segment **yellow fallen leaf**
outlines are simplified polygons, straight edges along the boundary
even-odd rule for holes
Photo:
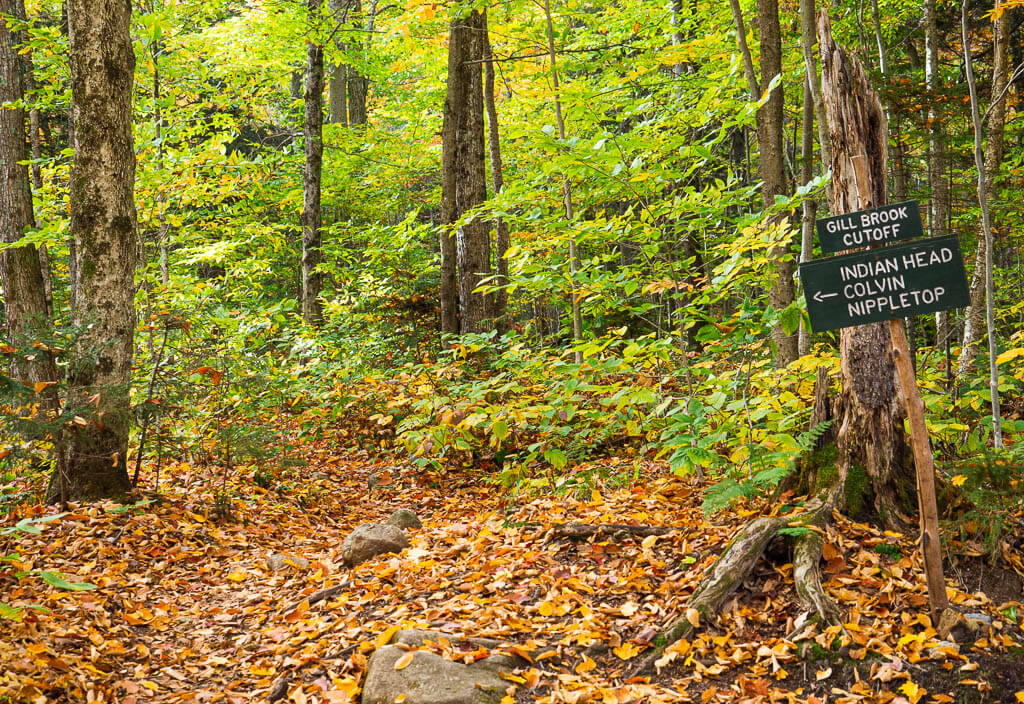
[[[393,625],[378,635],[373,643],[379,648],[388,644],[401,627],[398,625]]]
[[[655,535],[650,535],[645,537],[641,543],[641,547],[644,549],[648,549],[652,547],[657,541],[659,536]]]
[[[1015,697],[1018,702],[1020,702],[1024,703],[1024,690],[1015,693]]]
[[[575,667],[575,672],[578,674],[582,674],[590,671],[596,669],[596,662],[590,658],[584,655],[584,660],[580,664]]]
[[[241,582],[245,580],[247,576],[245,572],[241,571],[237,571],[231,573],[227,575],[227,579],[236,582]]]
[[[394,663],[394,670],[398,671],[403,669],[407,667],[412,663],[414,656],[414,651],[410,651],[405,653]]]
[[[540,605],[539,609],[539,613],[543,616],[547,617],[551,616],[554,612],[554,604],[550,601],[545,601]]]
[[[953,485],[958,487],[963,485],[967,479],[965,475],[958,474],[952,477],[951,481]]]
[[[686,609],[686,619],[694,628],[698,628],[700,624],[700,614],[698,610],[692,607]]]
[[[833,671],[831,667],[821,670],[816,671],[816,680],[821,681],[831,676]]]
[[[911,704],[916,704],[928,691],[918,685],[911,680],[909,680],[900,686],[899,691],[906,695]]]
[[[635,644],[630,642],[625,642],[613,649],[613,653],[619,658],[623,660],[628,660],[634,658],[641,652],[641,648]]]
[[[407,696],[405,693],[400,693],[402,694],[397,695],[394,701],[395,704],[400,704],[406,700]]]

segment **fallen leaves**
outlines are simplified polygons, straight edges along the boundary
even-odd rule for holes
[[[61,689],[78,701],[100,692],[106,701],[214,699],[237,703],[264,700],[274,683],[287,676],[288,701],[355,702],[372,652],[390,643],[400,629],[427,628],[454,634],[420,647],[450,660],[468,663],[500,653],[523,658],[524,666],[504,678],[517,691],[512,701],[613,703],[695,701],[840,701],[905,700],[911,704],[940,703],[942,693],[910,688],[909,670],[951,659],[966,687],[981,688],[985,680],[969,658],[930,660],[938,639],[925,615],[926,593],[912,541],[839,518],[825,533],[825,588],[844,610],[844,627],[822,628],[799,620],[790,564],[766,564],[720,613],[704,618],[686,599],[740,522],[734,517],[712,523],[699,511],[701,492],[649,465],[644,481],[621,489],[604,486],[579,498],[544,496],[512,506],[488,484],[448,476],[437,490],[404,469],[338,458],[326,446],[312,449],[295,486],[322,489],[320,503],[304,506],[289,494],[236,484],[234,522],[217,521],[209,511],[209,473],[183,462],[170,466],[180,485],[160,502],[139,511],[113,513],[114,507],[83,506],[38,534],[23,534],[17,546],[28,570],[44,568],[99,586],[88,592],[51,591],[46,582],[2,582],[5,604],[44,604],[51,614],[22,610],[25,623],[0,622],[0,688],[47,693]],[[359,522],[382,521],[399,505],[414,509],[427,523],[410,533],[411,548],[346,570],[340,563],[340,542]],[[549,527],[574,521],[595,525],[627,523],[672,526],[670,534],[643,537],[596,535],[584,540],[552,539]],[[669,644],[655,664],[661,674],[655,682],[625,680],[630,669],[655,644],[661,627],[682,615],[695,629],[687,638]],[[802,681],[801,651],[811,644],[829,654],[846,647],[852,662],[862,662],[862,682],[849,684],[834,663],[812,667]],[[309,570],[269,571],[265,557],[276,552],[308,558]],[[1016,643],[1007,630],[985,635],[984,650],[1010,648]],[[974,610],[985,608],[981,598],[950,588],[951,601]],[[501,646],[460,645],[455,634],[494,638]],[[390,478],[366,499],[366,477],[372,473]],[[898,559],[880,555],[869,546],[884,543],[899,547]],[[394,664],[397,670],[409,667],[419,650],[408,648]],[[798,699],[788,696],[798,687],[808,688]]]

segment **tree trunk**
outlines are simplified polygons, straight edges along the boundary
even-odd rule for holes
[[[441,235],[442,271],[442,331],[450,332],[457,330],[462,333],[482,332],[489,328],[488,297],[476,290],[490,270],[490,238],[488,221],[478,216],[454,229],[454,246],[450,241],[452,229],[465,213],[486,201],[486,175],[484,149],[484,114],[482,72],[487,25],[485,13],[473,11],[467,15],[452,19],[449,42],[448,76],[442,135],[442,217],[445,228]],[[453,305],[457,297],[457,314]],[[456,295],[455,288],[456,273],[458,281]]]
[[[485,104],[488,121],[488,139],[493,191],[495,196],[500,193],[503,187],[503,170],[500,146],[500,133],[495,101],[495,75],[492,48],[489,37],[485,35],[485,87],[484,92]],[[495,282],[501,286],[508,282],[508,263],[506,255],[510,243],[507,223],[501,218],[496,218],[494,223],[496,252],[495,260],[497,277]],[[508,297],[508,290],[502,289],[495,293],[493,301],[493,315],[499,330],[503,332],[509,328],[506,318]]]
[[[974,77],[968,33],[968,0],[962,0],[961,23],[965,70],[969,91],[974,139],[974,155],[977,172],[977,190],[982,219],[982,232],[979,240],[984,242],[983,248],[985,252],[984,263],[985,314],[988,343],[990,374],[989,381],[993,428],[993,447],[998,450],[1003,447],[1002,436],[997,358],[998,353],[994,312],[993,244],[989,198],[990,185],[986,175],[986,160],[983,154],[983,129]]]
[[[813,178],[813,132],[814,110],[812,92],[809,75],[805,78],[804,91],[801,150],[801,182],[806,185]],[[813,255],[813,241],[817,208],[817,200],[808,196],[803,202],[801,229],[801,245],[800,262],[810,261]],[[798,351],[801,356],[810,353],[810,332],[801,320],[799,331]]]
[[[347,75],[348,113],[348,122],[349,126],[360,125],[365,125],[367,121],[367,87],[368,83],[366,77],[361,75],[355,67],[349,65]],[[351,26],[357,30],[353,35],[349,43],[353,51],[358,51],[363,45],[359,31],[363,29],[362,0],[351,0]]]
[[[757,113],[757,122],[763,206],[766,210],[773,207],[776,195],[786,195],[786,189],[783,138],[784,117],[783,112],[784,96],[781,78],[778,84],[772,91],[769,98]],[[767,91],[772,81],[782,73],[781,52],[781,38],[777,0],[758,0],[758,26],[760,38],[761,88]],[[784,309],[793,303],[795,294],[793,281],[794,267],[791,242],[774,249],[769,255],[776,260],[776,277],[769,295],[770,305],[777,310]],[[777,366],[785,367],[798,357],[797,335],[787,335],[781,325],[776,325],[771,332]]]
[[[550,0],[544,0],[544,7],[547,43],[552,85],[554,92],[554,108],[559,140],[564,143],[566,138],[565,124],[561,106],[559,76],[557,68],[557,54],[555,49],[552,16],[550,8]],[[576,276],[580,268],[580,258],[576,240],[574,236],[569,239],[570,302],[572,321],[572,339],[574,344],[582,340],[582,318],[579,295],[576,290]],[[572,193],[568,175],[563,174],[563,202],[567,226],[571,226],[574,216]],[[578,348],[574,353],[575,364],[582,364],[582,353]]]
[[[0,243],[7,244],[18,242],[34,222],[28,168],[23,164],[27,159],[24,110],[19,107],[23,98],[22,75],[15,34],[3,19],[4,15],[18,17],[16,0],[0,0],[0,104],[11,105],[0,111]],[[37,249],[31,244],[0,251],[0,280],[3,286],[8,338],[14,346],[27,341],[23,339],[50,328],[43,276]],[[15,360],[10,371],[12,377],[31,385],[37,382],[56,380],[56,370],[50,356],[38,353],[32,362]]]
[[[75,150],[70,197],[70,227],[75,241],[76,287],[74,324],[89,328],[79,344],[78,361],[68,373],[68,406],[85,419],[85,425],[75,425],[66,435],[63,464],[67,475],[52,484],[63,487],[67,499],[92,499],[121,496],[130,489],[126,458],[131,411],[129,395],[136,319],[134,307],[134,273],[136,265],[136,215],[133,190],[136,164],[132,136],[132,94],[135,60],[130,32],[131,3],[94,0],[67,0]]]
[[[302,236],[301,285],[301,306],[303,318],[307,324],[318,326],[322,320],[320,297],[323,275],[317,270],[321,262],[321,191],[323,148],[322,137],[323,113],[323,48],[312,34],[307,41],[307,60],[304,98],[305,112],[303,129],[305,148],[305,158],[303,176],[303,208],[301,218]],[[310,15],[310,32],[312,33],[318,22],[320,4],[319,0],[310,0],[308,8]]]
[[[993,23],[993,76],[991,104],[988,115],[988,140],[985,151],[984,166],[984,195],[989,204],[993,203],[996,195],[995,183],[1003,158],[1006,109],[1005,91],[1009,72],[1009,60],[1010,19],[1009,11],[1004,11]],[[979,232],[970,287],[970,305],[965,313],[963,344],[958,363],[957,377],[962,377],[978,352],[978,344],[984,331],[985,307],[985,283],[986,239],[983,232]]]
[[[827,118],[824,107],[817,61],[814,46],[817,42],[815,27],[815,0],[800,0],[801,46],[805,64],[805,68],[813,103],[821,152],[821,162],[826,165],[831,164],[832,157]]]
[[[339,124],[348,127],[348,67],[343,61],[339,60],[332,63],[328,85],[328,122],[332,124]],[[348,7],[346,0],[328,0],[328,7],[332,23],[337,26],[343,25],[347,21]],[[339,30],[336,35],[335,46],[340,50],[344,49],[343,32]]]
[[[29,102],[29,131],[30,153],[32,161],[30,171],[32,188],[35,193],[42,191],[42,181],[40,160],[42,156],[39,102],[36,89],[33,55],[31,50],[22,49],[24,85],[24,93]],[[51,320],[53,316],[52,276],[48,249],[44,243],[38,249],[47,316]],[[23,21],[27,21],[24,0],[17,0],[18,18]],[[34,225],[39,228],[39,221],[33,218]]]
[[[926,122],[928,137],[928,177],[930,194],[929,207],[929,235],[936,237],[946,235],[949,216],[949,192],[946,173],[945,141],[941,116],[935,107],[936,101],[932,98],[928,103]],[[925,35],[925,70],[926,88],[930,96],[935,96],[940,89],[938,82],[938,36],[936,0],[925,0],[924,13]],[[936,313],[936,345],[948,348],[950,331],[948,310]]]
[[[840,457],[840,474],[845,477],[856,468],[864,468],[873,491],[874,506],[882,520],[892,526],[907,526],[906,512],[913,509],[914,477],[906,459],[906,444],[903,426],[903,410],[897,396],[891,337],[887,323],[876,323],[841,330],[840,349],[843,390],[836,413],[838,424],[837,444]],[[831,209],[832,213],[844,213],[887,204],[887,127],[881,104],[859,62],[834,43],[827,13],[819,11],[818,30],[823,69],[822,89],[833,151]]]

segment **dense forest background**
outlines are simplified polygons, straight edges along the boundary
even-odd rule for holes
[[[927,235],[956,235],[966,260],[971,306],[905,320],[936,461],[944,530],[979,553],[1022,565],[1010,535],[1020,527],[1024,415],[1024,126],[1019,118],[1024,57],[1024,1],[840,0],[829,6],[771,0],[392,2],[386,0],[228,1],[0,0],[0,152],[0,216],[5,372],[0,390],[0,511],[11,519],[6,535],[36,534],[45,505],[128,497],[138,512],[167,494],[185,498],[189,515],[230,522],[250,509],[254,492],[275,492],[305,511],[329,502],[306,472],[325,445],[373,464],[366,491],[414,482],[435,490],[481,480],[508,515],[540,495],[599,501],[602,489],[641,491],[653,467],[700,486],[704,515],[772,513],[765,531],[787,535],[778,506],[803,508],[809,524],[827,523],[832,509],[894,531],[914,529],[914,478],[888,342],[811,331],[796,264],[821,257],[813,222],[834,210],[840,160],[821,71],[819,12],[878,96],[887,169],[873,185],[876,201],[919,201]],[[886,396],[872,420],[851,384],[869,368]],[[0,617],[23,619],[30,607],[0,603]],[[43,582],[62,589],[88,588],[45,571]],[[818,503],[815,492],[836,479],[841,490]],[[11,584],[41,573],[22,568]]]
[[[244,422],[223,429],[215,420],[229,412],[262,419],[284,408],[316,406],[327,420],[356,405],[375,421],[372,442],[401,443],[423,466],[493,456],[512,482],[620,446],[666,455],[684,471],[743,466],[755,448],[797,449],[794,438],[805,423],[814,368],[836,368],[835,335],[807,333],[793,262],[814,256],[807,224],[827,212],[829,145],[815,112],[813,8],[762,3],[757,7],[691,4],[439,6],[174,3],[133,8],[130,36],[135,62],[130,121],[136,157],[134,306],[139,315],[131,377],[132,452],[169,459],[202,446],[224,454],[225,433],[243,433]],[[962,18],[980,95],[994,236],[996,327],[1008,419],[1019,415],[1021,290],[1018,184],[1021,139],[1016,117],[1015,69],[1024,59],[1015,4],[957,6],[931,3],[830,7],[837,37],[869,70],[888,117],[891,200],[919,199],[931,234],[956,233],[973,274],[973,309],[909,322],[939,448],[979,450],[988,436],[985,357],[973,364],[976,343],[984,338],[981,229],[961,27]],[[49,4],[14,5],[8,19],[25,75],[33,193],[32,225],[23,241],[39,247],[54,335],[75,337],[93,311],[76,317],[68,186],[73,155],[66,10]],[[445,116],[453,134],[451,154],[442,154]],[[254,451],[263,442],[239,437],[229,442]],[[453,76],[448,53],[469,56]],[[442,342],[440,327],[464,336]],[[477,28],[460,36],[465,17]]]

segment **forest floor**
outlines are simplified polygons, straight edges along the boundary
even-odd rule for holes
[[[231,501],[214,501],[220,471],[184,463],[164,468],[158,499],[129,509],[112,504],[76,507],[38,535],[3,536],[0,554],[21,553],[20,569],[54,570],[99,588],[88,591],[58,591],[31,577],[15,581],[10,570],[0,573],[0,589],[7,604],[45,606],[47,613],[26,610],[22,622],[0,620],[0,702],[265,702],[272,692],[289,702],[357,702],[369,655],[401,628],[425,628],[500,639],[530,663],[508,678],[508,702],[881,702],[1024,702],[1024,600],[1018,575],[971,557],[947,568],[953,603],[963,611],[987,613],[993,625],[958,648],[941,647],[927,615],[926,589],[912,538],[840,518],[827,530],[823,581],[843,613],[844,626],[821,630],[802,624],[785,548],[742,585],[714,624],[703,624],[692,639],[670,647],[664,667],[650,680],[628,676],[660,629],[685,612],[687,597],[736,529],[767,506],[747,506],[708,517],[699,510],[704,486],[672,476],[663,465],[628,459],[603,461],[638,480],[618,485],[597,483],[583,495],[513,499],[511,493],[474,476],[419,474],[323,443],[307,449],[306,463],[265,490],[238,476],[225,485]],[[414,510],[425,525],[409,531],[411,546],[400,555],[383,555],[349,570],[340,557],[343,539],[360,523],[384,521],[398,507]],[[557,537],[552,527],[567,522],[672,526],[669,535],[638,538],[623,534],[578,540]],[[450,658],[474,659],[487,654],[458,652],[442,643],[433,648]],[[266,561],[279,553],[300,559],[274,572]],[[36,507],[6,520],[53,511]],[[372,494],[366,486],[371,472],[380,480]]]

